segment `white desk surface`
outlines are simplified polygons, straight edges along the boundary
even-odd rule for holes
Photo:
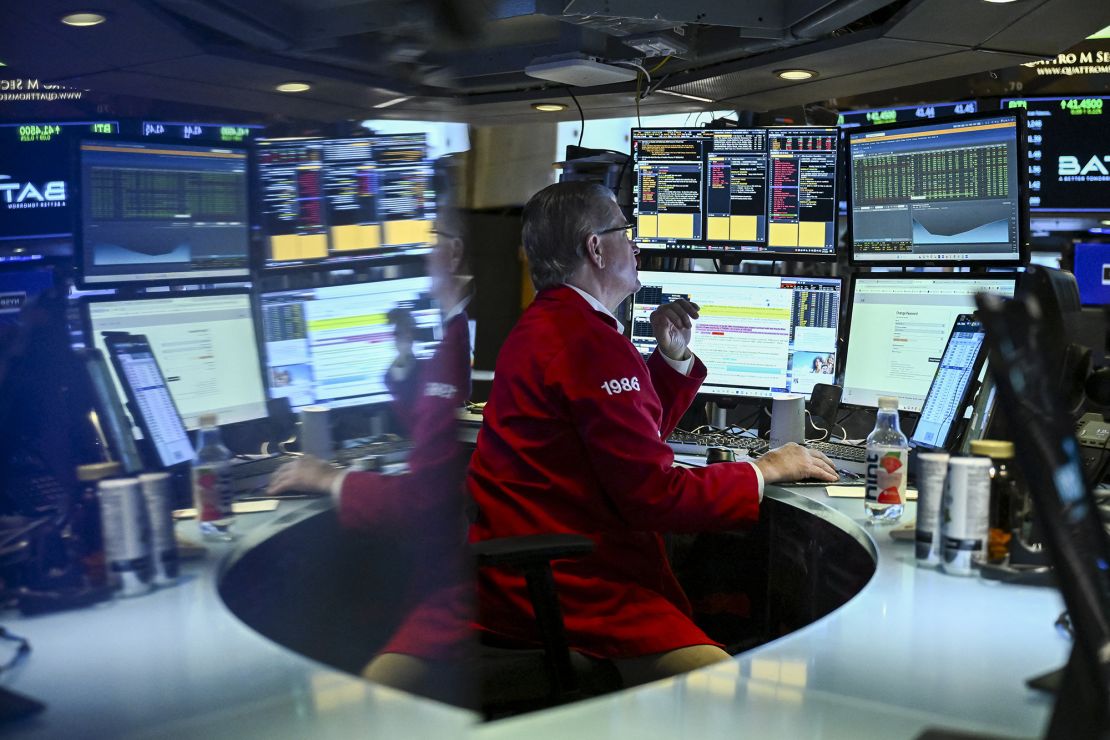
[[[0,623],[31,641],[34,652],[14,670],[0,674],[0,684],[47,702],[49,709],[35,718],[2,728],[6,733],[31,738],[234,737],[301,738],[370,736],[384,738],[582,738],[914,738],[924,727],[943,726],[1028,737],[1042,734],[1052,701],[1024,687],[1024,678],[1063,665],[1071,645],[1052,626],[1063,605],[1058,592],[950,576],[915,567],[910,543],[893,543],[885,529],[873,530],[862,524],[862,501],[827,498],[820,487],[786,491],[770,487],[768,495],[824,516],[878,552],[878,571],[862,592],[841,608],[805,628],[711,668],[585,702],[483,725],[472,713],[375,686],[288,651],[257,634],[231,614],[217,595],[216,577],[226,546],[215,546],[206,560],[188,565],[181,583],[145,596],[117,600],[94,608],[30,618],[4,613]],[[297,510],[298,504],[286,501],[276,513],[240,516],[239,528],[260,539],[270,523]],[[195,525],[184,523],[182,531],[195,533]]]

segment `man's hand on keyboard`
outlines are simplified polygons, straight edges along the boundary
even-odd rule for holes
[[[803,447],[794,443],[790,443],[766,453],[756,461],[766,483],[786,482],[810,479],[829,481],[836,481],[839,477],[833,464],[823,453]]]
[[[278,468],[272,476],[267,491],[267,495],[278,495],[291,491],[325,494],[329,492],[333,481],[341,472],[330,464],[310,455],[305,455]]]

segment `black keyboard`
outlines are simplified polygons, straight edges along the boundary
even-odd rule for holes
[[[266,457],[250,458],[235,458],[232,463],[231,472],[233,481],[265,475],[269,475],[284,464],[297,458],[293,455],[280,454]]]
[[[770,447],[766,441],[754,436],[745,436],[723,432],[697,433],[676,430],[666,440],[676,453],[687,454],[705,455],[708,448],[719,447],[734,449],[747,450],[752,456],[756,456],[766,451]]]
[[[807,447],[821,452],[830,458],[862,463],[866,461],[866,448],[862,446],[842,443],[822,441],[813,441],[805,443]]]

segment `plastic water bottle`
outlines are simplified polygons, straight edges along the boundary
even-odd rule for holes
[[[866,461],[865,518],[870,523],[893,523],[898,521],[904,509],[908,470],[909,447],[907,438],[900,429],[897,397],[880,397],[875,429],[866,438]]]
[[[199,418],[200,428],[197,440],[197,451],[192,464],[192,486],[194,503],[202,535],[207,539],[226,540],[235,539],[231,529],[233,522],[231,472],[231,451],[223,444],[215,414],[205,414]]]

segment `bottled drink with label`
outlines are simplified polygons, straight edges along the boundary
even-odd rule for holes
[[[880,397],[875,429],[866,438],[866,461],[865,518],[870,523],[893,523],[899,520],[904,509],[907,482],[909,445],[907,438],[900,429],[897,397]]]
[[[201,532],[206,539],[229,540],[234,538],[231,528],[233,522],[231,472],[231,452],[222,442],[216,416],[212,414],[204,414],[199,419],[200,427],[197,440],[197,451],[192,464],[192,484],[194,503]]]

